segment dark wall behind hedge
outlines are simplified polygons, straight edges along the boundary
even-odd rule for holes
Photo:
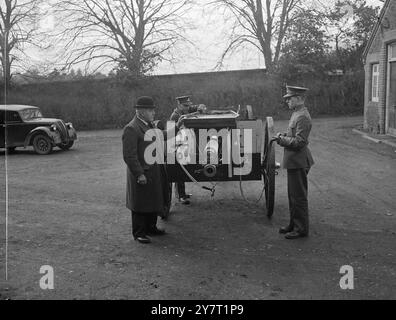
[[[270,115],[277,119],[284,119],[289,117],[290,113],[281,101],[284,93],[284,82],[280,77],[267,75],[263,70],[238,71],[149,77],[139,81],[121,81],[114,79],[95,80],[89,79],[66,82],[38,83],[14,87],[8,95],[7,103],[25,104],[39,106],[47,117],[57,117],[72,122],[78,130],[92,129],[121,128],[131,120],[134,111],[133,106],[137,97],[143,95],[152,95],[158,105],[157,118],[164,120],[168,118],[175,106],[175,97],[186,94],[191,95],[194,103],[202,103],[213,109],[219,109],[232,107],[236,110],[239,106],[252,105],[256,115],[262,118]],[[325,79],[306,78],[297,80],[289,84],[305,86],[310,88],[307,104],[313,116],[324,115],[363,114],[363,107],[364,73]]]

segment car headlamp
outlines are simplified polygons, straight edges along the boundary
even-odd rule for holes
[[[57,129],[56,125],[51,125],[50,130],[53,131],[57,131]]]

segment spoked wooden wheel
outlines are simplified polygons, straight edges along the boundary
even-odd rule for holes
[[[267,214],[268,218],[272,217],[274,211],[275,193],[275,171],[276,167],[275,160],[275,143],[271,142],[271,138],[275,135],[273,121],[272,117],[267,117],[264,128],[264,142],[262,158],[262,169],[263,179],[265,187],[266,209]]]

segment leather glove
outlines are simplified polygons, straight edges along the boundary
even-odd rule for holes
[[[142,185],[146,185],[147,183],[147,179],[145,175],[144,174],[140,175],[137,179],[137,183]]]

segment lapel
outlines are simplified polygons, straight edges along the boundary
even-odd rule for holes
[[[135,117],[130,124],[143,135],[142,139],[144,140],[144,137],[147,131],[155,128],[150,127],[147,125],[136,116]],[[147,141],[142,141],[142,145],[144,149],[153,142]],[[159,152],[162,154],[164,154],[163,146],[162,149],[160,146]],[[156,138],[160,140],[157,141],[161,141],[158,136],[156,132]],[[154,156],[156,156],[157,152],[158,151],[154,151]]]
[[[132,125],[137,129],[144,135],[146,132],[146,131],[150,129],[150,127],[149,127],[145,124],[138,118],[135,115],[135,117],[132,121]]]

